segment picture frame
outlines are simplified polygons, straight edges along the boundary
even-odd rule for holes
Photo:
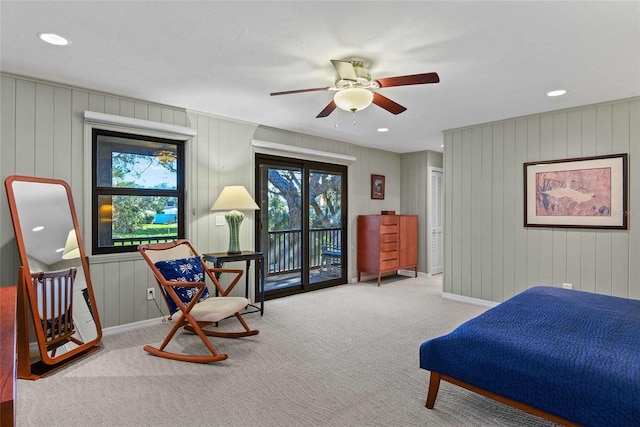
[[[524,227],[554,227],[577,228],[628,229],[627,192],[627,154],[619,154],[524,163]]]
[[[385,176],[383,175],[371,174],[371,199],[378,199],[383,200],[385,196]]]

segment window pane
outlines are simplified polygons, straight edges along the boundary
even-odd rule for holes
[[[167,143],[146,140],[125,138],[109,135],[97,135],[97,186],[102,187],[135,188],[155,189],[159,188],[177,190],[177,158],[176,145]]]
[[[319,228],[335,227],[340,228],[342,219],[341,206],[341,190],[342,188],[341,175],[324,172],[310,171],[309,176],[309,189],[310,195],[309,204],[309,225],[310,229]]]
[[[125,246],[170,241],[178,238],[178,209],[176,197],[147,196],[134,196],[118,195],[106,196],[98,196],[99,209],[98,232],[98,247],[104,247]]]

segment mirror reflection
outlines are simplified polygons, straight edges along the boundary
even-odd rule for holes
[[[79,245],[76,226],[67,187],[61,183],[32,181],[13,178],[9,197],[19,250],[24,272],[28,270],[26,286],[42,359],[46,363],[54,363],[59,358],[64,359],[72,353],[80,352],[83,346],[96,344],[100,340],[99,324],[89,280],[86,261],[82,257],[84,252]],[[43,331],[42,336],[37,332],[38,327]]]

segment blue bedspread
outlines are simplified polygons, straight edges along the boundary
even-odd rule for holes
[[[640,300],[632,300],[552,287],[533,287],[461,325],[450,334],[424,342],[420,348],[420,368],[440,373],[577,423],[590,426],[640,426]]]

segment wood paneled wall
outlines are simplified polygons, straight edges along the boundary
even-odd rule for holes
[[[442,153],[430,151],[422,151],[413,153],[406,153],[401,155],[401,172],[400,181],[401,201],[400,214],[409,214],[418,215],[418,271],[428,273],[430,269],[430,256],[431,246],[429,226],[430,222],[429,215],[430,211],[429,204],[431,198],[430,177],[429,179],[430,167],[442,168],[443,157]]]
[[[444,135],[445,207],[445,259],[444,292],[491,301],[500,302],[532,286],[572,284],[575,289],[616,296],[640,298],[640,98],[632,98],[447,131]],[[540,160],[571,158],[629,152],[629,230],[604,230],[549,228],[525,228],[523,208],[523,163]]]
[[[226,251],[228,243],[228,227],[215,225],[215,214],[209,210],[224,185],[245,185],[252,193],[254,185],[254,153],[250,140],[255,139],[356,156],[358,160],[349,165],[349,242],[355,241],[351,231],[359,214],[376,213],[382,210],[399,210],[400,190],[400,162],[398,154],[259,126],[254,124],[164,105],[141,101],[2,73],[0,85],[0,179],[15,174],[64,179],[71,186],[78,217],[86,242],[90,234],[84,210],[91,183],[85,181],[85,154],[90,148],[90,141],[85,141],[83,114],[86,110],[189,127],[197,130],[198,134],[187,144],[188,168],[187,208],[188,212],[187,236],[201,253]],[[110,327],[160,317],[154,301],[146,301],[146,288],[156,286],[147,266],[137,254],[90,257],[90,265],[92,282],[103,327]],[[0,287],[15,284],[19,262],[4,188],[0,193]],[[385,174],[387,193],[384,201],[370,200],[370,173]],[[248,214],[240,230],[240,245],[246,248],[254,248],[254,215]],[[351,243],[349,274],[355,275],[355,249]],[[160,300],[159,305],[167,313]]]
[[[73,88],[2,74],[0,90],[2,97],[0,155],[0,177],[4,180],[7,176],[15,174],[60,179],[67,181],[71,187],[80,228],[84,231],[84,240],[88,241],[88,230],[85,226],[84,197],[90,189],[91,183],[85,181],[85,155],[85,151],[90,149],[91,141],[84,141],[84,123],[83,114],[85,110],[184,126],[188,126],[184,110]],[[135,253],[126,260],[98,262],[91,260],[91,276],[103,327],[113,326],[160,316],[153,301],[146,301],[146,288],[154,286],[149,270],[139,256]],[[19,261],[4,188],[0,194],[0,278],[3,285],[16,283]]]

